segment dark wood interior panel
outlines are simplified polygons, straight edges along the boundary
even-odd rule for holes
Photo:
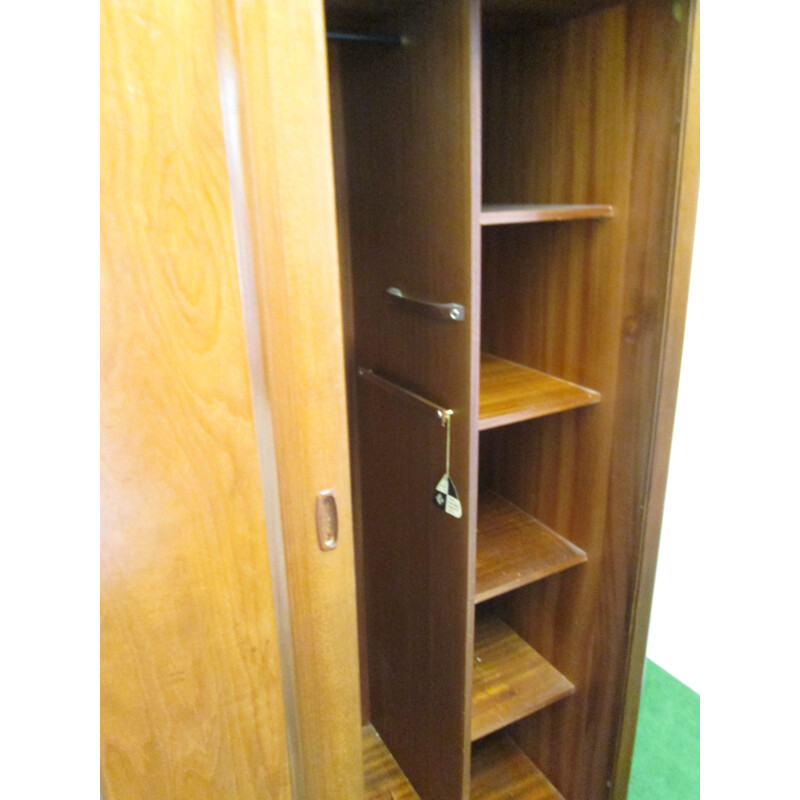
[[[469,736],[467,707],[470,693],[474,545],[468,533],[475,527],[476,503],[471,496],[471,415],[478,412],[472,384],[473,327],[471,265],[472,221],[469,121],[470,40],[467,2],[442,0],[426,4],[399,4],[381,9],[379,24],[367,16],[354,23],[357,28],[403,34],[407,46],[354,43],[333,44],[340,86],[343,147],[336,149],[347,184],[347,241],[353,304],[353,367],[362,366],[433,402],[453,410],[450,472],[462,502],[463,516],[458,520],[433,507],[433,489],[445,470],[445,429],[430,410],[361,380],[357,392],[363,576],[371,721],[421,797],[461,798],[468,785]],[[388,287],[433,302],[460,302],[468,311],[463,322],[430,319],[389,301]]]
[[[534,28],[544,23],[582,15],[618,4],[624,0],[482,0],[484,28],[491,30],[518,30]]]
[[[464,657],[465,640],[464,585],[456,559],[464,545],[464,522],[442,512],[432,501],[434,487],[444,471],[445,432],[432,410],[386,392],[381,387],[361,381],[359,385],[359,431],[362,455],[362,502],[367,633],[372,722],[421,796],[460,797],[463,750],[464,703],[461,681],[465,680]],[[434,784],[439,794],[430,793]]]
[[[616,215],[609,220],[483,229],[483,348],[498,355],[601,391],[603,401],[597,406],[481,434],[482,481],[587,552],[587,564],[490,601],[497,614],[576,685],[576,693],[568,702],[545,709],[514,726],[514,739],[570,800],[601,798],[612,775],[630,647],[630,614],[637,582],[660,371],[660,350],[671,266],[670,250],[685,64],[688,14],[678,22],[670,4],[657,0],[618,7],[529,31],[486,35],[484,43],[484,201],[492,203],[609,203]]]
[[[427,319],[390,302],[385,290],[396,286],[406,294],[436,302],[455,302],[470,307],[470,264],[469,141],[464,120],[468,112],[468,50],[466,22],[459,19],[460,3],[436,3],[398,19],[395,26],[409,38],[409,46],[339,45],[344,76],[343,88],[350,211],[351,247],[357,355],[361,366],[375,369],[426,396],[430,396],[460,412],[468,407],[469,352],[464,346],[472,321],[457,323]]]
[[[355,337],[353,313],[352,269],[350,261],[349,190],[346,168],[346,150],[342,93],[341,48],[328,47],[328,61],[331,125],[335,185],[336,213],[342,304],[342,316],[348,420],[348,435],[351,469],[355,574],[358,628],[362,725],[366,726],[370,719],[368,680],[368,653],[366,637],[366,602],[363,577],[363,550],[360,499],[360,471],[356,393],[356,370]]]
[[[475,744],[472,751],[472,776],[470,800],[565,800],[542,772],[532,763],[507,735],[498,733]]]

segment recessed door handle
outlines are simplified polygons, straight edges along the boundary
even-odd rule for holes
[[[318,543],[321,550],[326,551],[334,549],[338,542],[338,513],[335,493],[333,489],[329,489],[320,492],[316,499],[315,512]]]
[[[389,287],[386,291],[393,300],[415,312],[431,318],[449,321],[463,321],[465,317],[464,305],[456,303],[439,303],[411,297],[405,294],[399,289],[395,287]]]

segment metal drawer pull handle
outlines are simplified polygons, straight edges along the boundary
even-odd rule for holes
[[[335,493],[333,489],[320,491],[317,497],[315,506],[317,535],[319,547],[323,551],[333,550],[338,544],[338,514]]]
[[[440,320],[455,321],[463,321],[465,317],[464,305],[456,303],[439,303],[413,298],[406,295],[399,289],[395,287],[389,287],[386,291],[392,299],[412,310],[425,316]]]

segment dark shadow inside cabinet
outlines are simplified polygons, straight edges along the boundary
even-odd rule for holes
[[[364,723],[374,727],[422,800],[517,797],[584,799],[606,797],[614,780],[630,670],[632,620],[639,584],[675,232],[692,6],[658,0],[625,3],[529,0],[407,2],[332,0],[327,5],[328,49],[350,413]],[[445,473],[458,490],[460,516],[437,508],[434,489]],[[461,306],[462,318],[446,318],[437,308]]]

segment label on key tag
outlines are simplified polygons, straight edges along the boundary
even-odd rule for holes
[[[462,515],[462,508],[455,485],[449,475],[445,473],[437,484],[433,497],[434,505],[454,517],[460,519]]]

